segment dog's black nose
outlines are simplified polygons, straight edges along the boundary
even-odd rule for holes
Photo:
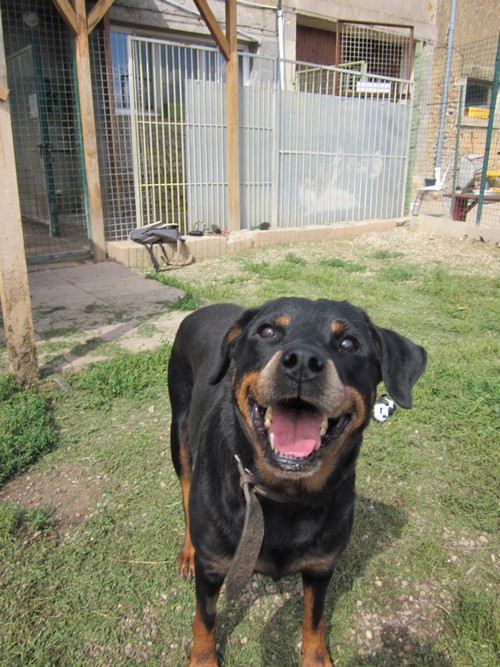
[[[320,352],[314,347],[303,344],[287,348],[283,353],[281,362],[285,374],[298,382],[312,380],[318,377],[323,371],[325,364],[324,360]]]

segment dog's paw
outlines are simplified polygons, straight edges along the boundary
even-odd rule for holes
[[[189,667],[218,667],[218,662],[216,654],[208,656],[204,654],[201,657],[190,655]]]
[[[334,667],[334,666],[328,654],[329,653],[314,653],[316,654],[304,655],[302,662],[302,667]]]
[[[192,579],[195,574],[195,551],[192,547],[190,548],[183,548],[180,553],[177,564],[177,569],[178,573],[182,578],[187,579]]]
[[[302,643],[302,667],[334,667],[328,652],[326,645],[323,640],[319,639],[311,643]]]

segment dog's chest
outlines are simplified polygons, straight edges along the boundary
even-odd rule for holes
[[[333,536],[326,514],[323,510],[316,512],[306,512],[294,511],[290,513],[282,512],[268,512],[264,511],[264,538],[259,558],[255,567],[256,572],[278,579],[282,577],[303,570],[305,562],[311,562],[319,557],[322,561],[326,552],[330,551]]]

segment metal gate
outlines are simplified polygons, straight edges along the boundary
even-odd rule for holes
[[[245,229],[267,222],[284,227],[397,217],[404,214],[404,198],[408,159],[411,115],[411,84],[408,80],[372,75],[364,68],[315,67],[304,63],[278,61],[244,54],[240,58],[240,123],[241,227]],[[153,40],[128,37],[131,92],[130,108],[134,141],[135,189],[140,225],[160,220],[178,223],[182,231],[198,227],[225,226],[227,218],[226,124],[224,64],[216,49],[190,47]],[[285,73],[285,85],[280,85],[279,70]]]
[[[221,81],[224,64],[217,50],[212,48],[192,48],[162,41],[128,37],[130,101],[133,141],[135,194],[139,224],[148,224],[159,220],[178,224],[182,231],[187,231],[196,221],[188,218],[187,193],[187,127],[191,135],[197,131],[196,121],[193,122],[191,105],[187,104],[187,88],[208,81]],[[210,162],[210,174],[207,183],[200,183],[199,187],[215,188],[226,181],[224,142],[222,134],[222,119],[223,99],[219,97],[214,106],[200,94],[197,100],[212,117],[209,133],[197,146],[200,160]],[[212,199],[211,210],[220,212],[221,219],[225,217],[222,202]]]

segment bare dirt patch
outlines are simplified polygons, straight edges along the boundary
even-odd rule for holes
[[[72,526],[81,523],[92,516],[96,504],[100,497],[101,484],[105,481],[102,475],[74,465],[58,465],[49,470],[30,472],[13,479],[0,490],[0,501],[5,501],[25,509],[32,509],[40,507],[54,510],[52,518],[59,528],[61,534],[66,535]]]

